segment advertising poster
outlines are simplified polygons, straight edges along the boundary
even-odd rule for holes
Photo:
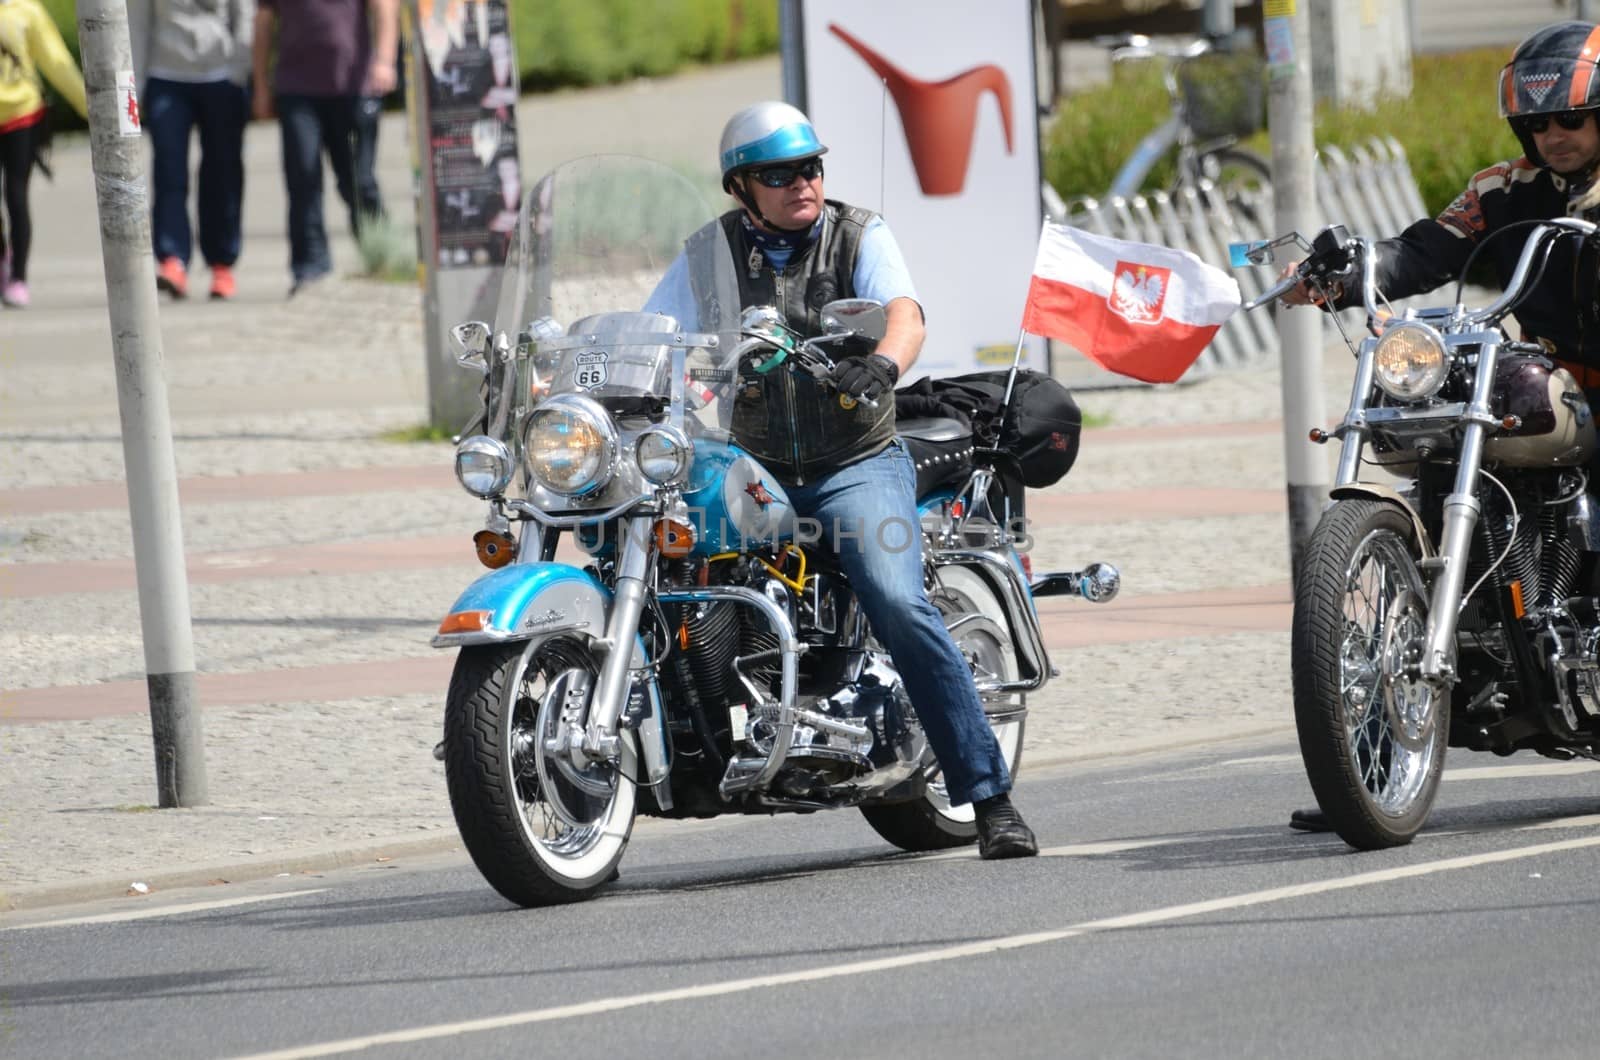
[[[426,127],[436,235],[434,267],[442,269],[503,264],[516,223],[521,189],[514,112],[517,96],[517,74],[505,0],[418,0],[417,31],[424,60]]]
[[[904,252],[926,314],[927,340],[914,374],[941,376],[1009,366],[1015,352],[1042,222],[1032,2],[1017,0],[979,4],[964,0],[805,0],[802,6],[805,106],[827,147],[827,195],[883,213]],[[1024,366],[1045,369],[1044,342],[1030,337],[1022,355]]]

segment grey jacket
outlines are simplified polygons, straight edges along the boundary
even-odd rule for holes
[[[151,76],[168,80],[199,82],[226,79],[243,86],[249,78],[256,0],[128,0],[129,24],[134,66],[140,86]]]

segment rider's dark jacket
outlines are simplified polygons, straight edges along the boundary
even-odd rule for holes
[[[731,427],[735,439],[785,484],[802,483],[882,451],[893,439],[895,431],[894,399],[888,393],[879,398],[877,409],[841,397],[808,374],[785,364],[763,373],[756,371],[759,356],[738,365],[736,398]],[[713,229],[719,225],[734,256],[740,306],[775,306],[791,327],[806,337],[821,334],[820,308],[834,299],[855,297],[853,278],[864,231],[876,214],[830,199],[825,202],[821,231],[809,244],[793,253],[782,270],[775,270],[746,234],[741,210],[732,210],[688,239],[687,248],[690,257],[719,248]],[[703,320],[721,311],[708,303],[708,292],[695,291]],[[692,267],[691,277],[712,275],[715,270]]]
[[[1377,281],[1380,290],[1392,299],[1431,290],[1457,278],[1475,247],[1489,239],[1479,258],[1489,260],[1502,288],[1508,285],[1528,233],[1516,232],[1494,235],[1513,223],[1567,216],[1574,193],[1568,180],[1523,158],[1490,166],[1474,176],[1465,191],[1436,218],[1416,222],[1397,237],[1378,242]],[[1561,240],[1552,251],[1542,277],[1513,312],[1525,339],[1542,341],[1557,359],[1596,370],[1579,381],[1588,388],[1600,384],[1600,290],[1597,286],[1595,252],[1585,249],[1580,256],[1573,240]],[[1359,290],[1346,290],[1340,304],[1360,304]]]

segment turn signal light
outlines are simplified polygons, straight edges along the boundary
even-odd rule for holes
[[[516,557],[517,547],[515,541],[507,534],[485,529],[477,532],[473,539],[478,559],[488,569],[499,569],[511,563]]]
[[[1328,436],[1327,432],[1319,428],[1312,428],[1309,433],[1309,440],[1316,444],[1322,444],[1328,440]]]
[[[481,632],[488,627],[493,611],[483,610],[473,610],[452,613],[444,618],[438,629],[438,634],[467,633]]]
[[[655,524],[653,531],[656,547],[661,555],[674,559],[686,557],[690,554],[696,542],[696,536],[692,526],[672,519],[661,519]]]

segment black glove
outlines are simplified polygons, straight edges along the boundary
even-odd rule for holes
[[[887,357],[877,354],[845,357],[836,363],[832,372],[832,380],[839,393],[858,400],[874,400],[880,395],[892,389],[899,376],[899,366]]]

